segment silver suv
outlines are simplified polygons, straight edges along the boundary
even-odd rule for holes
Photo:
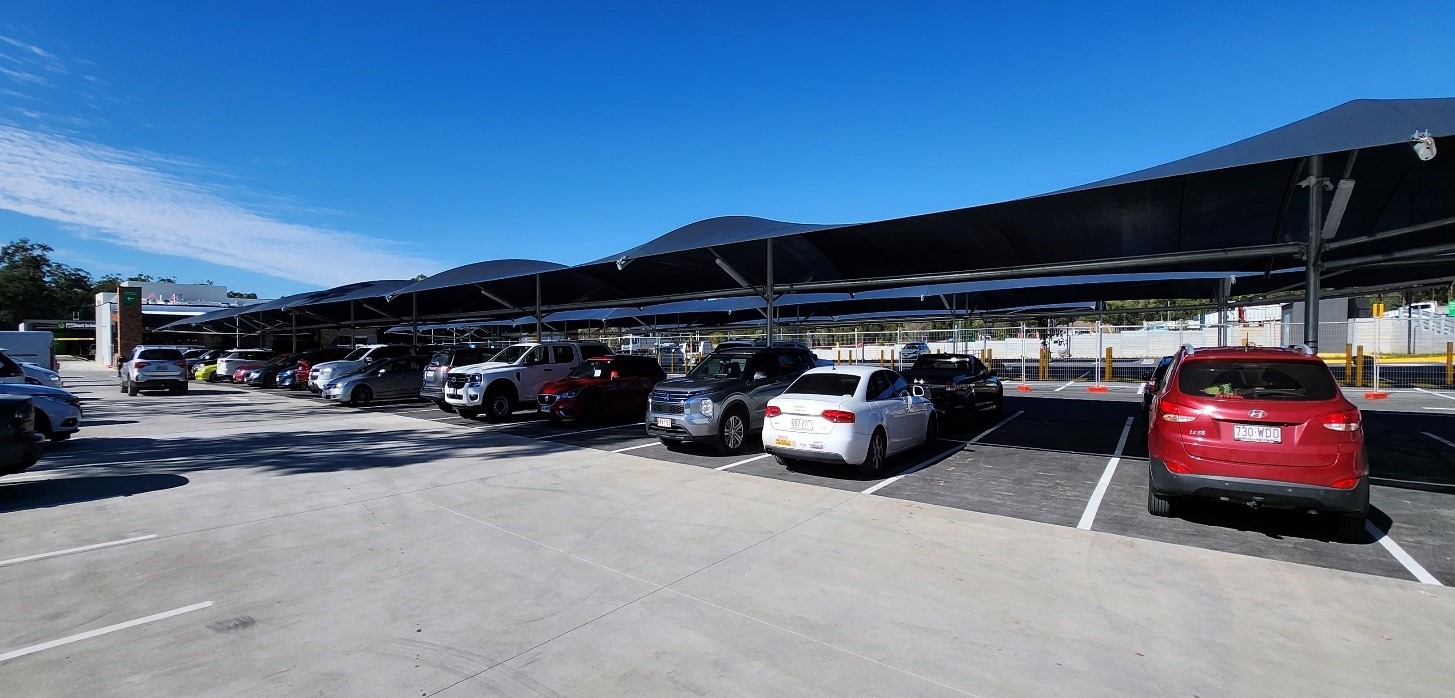
[[[188,374],[186,362],[181,351],[172,347],[159,347],[142,345],[134,348],[129,358],[120,367],[121,381],[120,390],[134,397],[141,390],[165,389],[174,394],[185,394],[188,389]]]
[[[690,442],[712,443],[721,454],[736,454],[742,451],[752,432],[761,430],[767,401],[780,394],[804,371],[817,365],[813,352],[801,348],[776,346],[772,348],[740,347],[717,351],[703,359],[685,376],[664,381],[656,385],[650,395],[646,426],[647,434],[658,437],[670,450]]]

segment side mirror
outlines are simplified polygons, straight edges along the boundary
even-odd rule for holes
[[[926,391],[923,385],[915,385],[910,388],[912,396],[923,398],[927,396]]]
[[[764,371],[757,371],[752,375],[751,380],[755,382],[765,381],[768,377]]]

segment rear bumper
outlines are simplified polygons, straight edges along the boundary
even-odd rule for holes
[[[139,379],[134,382],[138,390],[171,389],[185,387],[187,383],[186,379],[180,378],[155,378]]]
[[[1365,475],[1353,489],[1341,489],[1283,482],[1232,477],[1174,473],[1168,470],[1164,461],[1153,457],[1148,465],[1151,490],[1163,496],[1223,499],[1238,502],[1255,502],[1261,505],[1280,508],[1314,509],[1335,512],[1361,512],[1366,510],[1369,498],[1368,479]]]
[[[419,394],[421,398],[436,402],[445,402],[443,386],[423,386]]]

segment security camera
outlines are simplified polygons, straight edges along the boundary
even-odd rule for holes
[[[1428,161],[1433,159],[1437,154],[1435,139],[1429,135],[1429,130],[1422,131],[1424,132],[1416,131],[1411,138],[1412,147],[1418,158],[1422,161]]]

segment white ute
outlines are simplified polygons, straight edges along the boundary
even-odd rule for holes
[[[460,416],[470,419],[482,414],[492,422],[506,418],[523,402],[535,403],[540,387],[547,383],[566,377],[586,359],[612,355],[611,350],[605,344],[589,342],[524,342],[507,347],[485,362],[451,369],[445,379],[444,399]]]

